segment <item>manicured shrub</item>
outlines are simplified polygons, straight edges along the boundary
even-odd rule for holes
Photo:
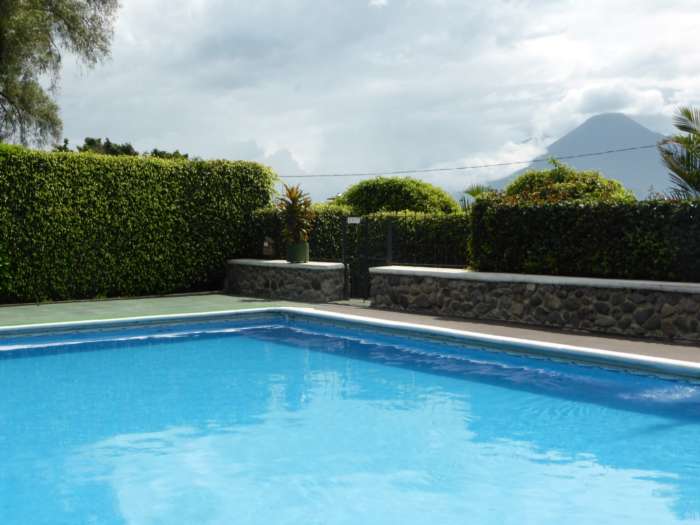
[[[521,202],[540,203],[575,202],[635,202],[634,194],[625,188],[617,181],[604,178],[598,171],[579,171],[552,159],[552,168],[543,170],[531,170],[518,177],[507,188],[502,196],[503,200],[513,203]],[[494,195],[485,193],[484,198]]]
[[[150,158],[104,156],[86,153],[46,153],[3,144],[0,148],[0,261],[6,261],[8,278],[1,282],[0,297],[3,302],[69,299],[103,296],[129,296],[221,288],[225,259],[243,253],[253,211],[271,202],[274,175],[269,169],[256,163],[219,161],[173,161]]]
[[[494,198],[477,200],[472,211],[471,259],[476,269],[483,271],[600,277],[607,278],[700,281],[700,204],[689,202],[657,201],[610,203],[515,204]]]
[[[362,181],[350,187],[340,196],[336,199],[336,203],[350,206],[356,215],[365,215],[378,212],[405,211],[405,210],[428,213],[443,213],[458,212],[460,208],[457,202],[447,193],[443,190],[426,182],[410,178],[394,177],[379,177]]]

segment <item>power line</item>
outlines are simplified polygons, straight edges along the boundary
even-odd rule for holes
[[[557,157],[539,157],[530,160],[516,161],[497,163],[449,167],[443,168],[433,168],[372,172],[336,173],[303,174],[291,175],[280,175],[281,178],[314,178],[337,177],[361,177],[391,175],[401,175],[466,170],[481,169],[485,168],[511,166],[544,162],[551,160],[565,160],[588,157],[600,156],[617,153],[635,151],[656,148],[657,144],[638,146],[594,152],[569,155]]]

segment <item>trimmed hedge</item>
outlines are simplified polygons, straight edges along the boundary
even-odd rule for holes
[[[383,212],[367,216],[370,223],[375,223],[378,227],[368,229],[376,236],[375,243],[386,247],[387,224],[391,222],[392,234],[392,261],[396,263],[424,265],[451,266],[465,267],[469,264],[468,255],[470,232],[470,214],[465,212],[438,214],[395,212]]]
[[[223,277],[225,258],[243,254],[245,237],[254,210],[270,203],[275,175],[266,167],[251,162],[197,161],[190,162],[70,153],[45,153],[3,144],[0,148],[0,261],[6,264],[0,285],[0,299],[4,302],[73,299],[100,296],[132,296],[220,288]]]
[[[700,281],[700,204],[696,202],[651,201],[632,203],[601,203],[595,204],[567,203],[534,205],[505,203],[489,198],[477,200],[472,209],[471,258],[475,268],[482,271],[598,277],[607,278]]]
[[[387,249],[387,230],[391,222],[393,244],[392,242],[393,262],[458,266],[467,266],[470,221],[469,214],[464,212],[449,214],[432,214],[405,212],[383,212],[363,216],[366,225],[347,227],[347,249],[349,258],[365,254],[373,262],[385,260]],[[318,261],[342,261],[343,224],[352,213],[349,207],[341,205],[324,204],[314,206],[316,217],[309,241],[311,258]],[[278,211],[273,207],[255,211],[255,218],[248,242],[248,253],[253,257],[262,257],[262,240],[268,236],[275,244],[277,257],[285,257],[285,242],[280,234],[281,222]]]

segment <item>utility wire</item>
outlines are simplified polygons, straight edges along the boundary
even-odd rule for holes
[[[338,177],[361,177],[391,175],[400,175],[426,173],[479,169],[497,167],[511,166],[543,162],[551,160],[565,160],[588,157],[600,156],[617,153],[642,150],[656,148],[657,144],[653,144],[594,152],[569,155],[557,157],[539,157],[530,160],[516,161],[497,163],[439,168],[416,169],[374,172],[334,173],[305,174],[289,175],[280,175],[281,178],[315,178]]]

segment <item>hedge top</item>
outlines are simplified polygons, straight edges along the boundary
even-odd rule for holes
[[[406,210],[429,213],[445,213],[456,212],[460,210],[458,203],[446,191],[426,182],[407,177],[379,177],[363,181],[351,186],[339,197],[334,201],[338,204],[344,204],[350,206],[355,214],[366,215],[377,212],[405,211]]]
[[[246,173],[260,178],[263,183],[271,188],[278,178],[275,172],[269,167],[253,161],[235,160],[204,160],[174,159],[155,156],[125,155],[114,155],[102,154],[89,151],[83,152],[44,151],[31,149],[20,145],[0,143],[0,160],[6,159],[10,156],[22,156],[27,159],[31,158],[54,165],[67,163],[76,165],[80,163],[101,164],[113,167],[158,166],[160,170],[169,168],[182,170],[188,167],[209,169],[216,168],[238,173],[236,174]]]

